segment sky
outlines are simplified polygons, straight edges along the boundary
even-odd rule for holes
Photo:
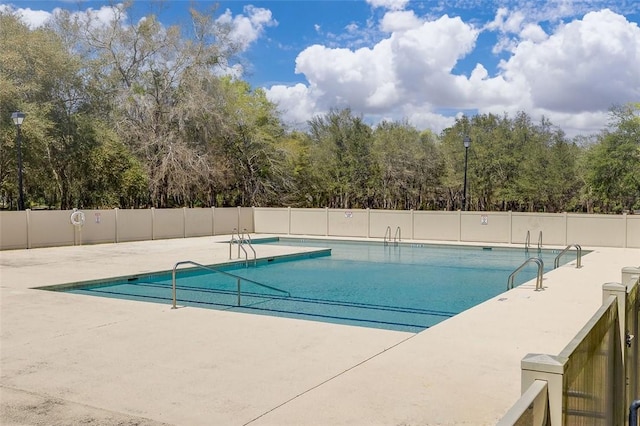
[[[640,101],[640,0],[360,0],[281,0],[277,1],[219,1],[216,18],[233,26],[232,34],[241,46],[240,59],[234,71],[254,87],[263,87],[269,100],[277,104],[283,119],[290,127],[303,129],[308,120],[333,108],[349,108],[373,126],[383,120],[406,120],[420,130],[429,129],[437,133],[452,125],[456,117],[490,113],[513,116],[523,110],[538,123],[544,116],[570,136],[596,134],[607,127],[611,106]],[[26,23],[34,28],[43,24],[59,8],[84,13],[88,10],[107,16],[109,1],[0,1],[0,7],[19,12]],[[156,2],[135,0],[131,21],[153,12],[165,26],[185,21],[189,7],[204,11],[215,5],[212,1],[167,0],[161,9]]]

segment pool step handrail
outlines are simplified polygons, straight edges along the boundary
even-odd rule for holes
[[[394,246],[398,246],[398,244],[401,240],[401,230],[400,226],[397,226],[395,231],[394,238]]]
[[[543,290],[542,283],[543,279],[544,267],[544,263],[542,259],[537,257],[533,257],[528,259],[513,272],[509,275],[508,280],[507,290],[513,289],[514,285],[514,280],[518,273],[523,269],[530,263],[536,263],[538,268],[537,273],[536,286],[535,291]]]
[[[540,252],[542,248],[542,236],[543,234],[541,229],[539,232],[538,243],[538,247],[537,245],[538,252]]]
[[[570,244],[557,255],[554,261],[554,269],[558,268],[560,263],[560,258],[566,253],[573,247],[577,248],[576,249],[576,268],[580,268],[582,267],[581,263],[582,251],[581,246],[577,244]]]
[[[391,240],[391,227],[389,226],[387,226],[384,237],[384,246],[387,246]]]
[[[172,309],[177,309],[176,271],[179,266],[189,264],[215,273],[219,273],[229,277],[235,278],[237,282],[237,306],[240,306],[241,302],[241,281],[245,281],[261,287],[285,294],[287,297],[291,297],[290,292],[249,279],[214,268],[192,261],[188,260],[178,262],[174,265],[172,273]]]
[[[525,240],[525,250],[527,253],[530,247],[530,232],[528,229],[527,232]]]
[[[229,243],[229,259],[232,260],[232,244],[238,244],[238,251],[237,258],[240,258],[240,251],[242,250],[245,255],[245,267],[249,266],[248,265],[248,253],[244,247],[243,244],[244,235],[242,238],[237,228],[233,228],[232,234]],[[254,252],[254,265],[256,264],[255,259],[255,251],[252,246],[251,248]]]
[[[252,252],[253,252],[253,262],[255,267],[257,264],[257,255],[255,250],[252,244],[252,241],[249,233],[246,228],[244,228],[242,233],[241,242],[243,244],[247,244]]]

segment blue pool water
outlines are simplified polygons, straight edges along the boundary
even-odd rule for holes
[[[423,244],[386,246],[381,243],[369,243],[287,239],[268,243],[273,244],[331,248],[331,255],[307,255],[295,260],[280,261],[276,259],[258,262],[257,266],[239,266],[220,268],[225,272],[272,287],[267,288],[245,280],[241,281],[241,301],[238,307],[237,279],[229,275],[198,270],[178,270],[177,291],[178,304],[286,317],[414,332],[423,330],[505,291],[509,275],[529,257],[541,257],[547,272],[552,265],[557,252],[532,250],[479,247],[437,246]],[[63,290],[72,293],[168,303],[172,303],[171,274],[134,277],[122,280]],[[517,276],[516,285],[535,278],[537,268],[532,263]],[[563,261],[571,261],[571,256],[564,256]]]

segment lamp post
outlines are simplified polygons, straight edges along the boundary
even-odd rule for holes
[[[465,211],[467,210],[467,173],[468,149],[471,142],[471,138],[467,135],[465,135],[463,141],[465,149],[464,175],[463,200],[462,198],[462,210]]]
[[[24,203],[23,180],[22,153],[21,152],[21,126],[25,117],[25,113],[17,111],[12,113],[12,119],[17,129],[17,136],[16,136],[18,167],[18,185],[19,195],[18,206],[18,210],[24,210]]]

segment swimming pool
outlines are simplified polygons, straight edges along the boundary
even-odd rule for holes
[[[437,246],[426,244],[391,244],[301,239],[266,239],[257,243],[324,248],[331,248],[330,255],[325,251],[282,259],[275,258],[262,260],[255,266],[236,265],[218,268],[224,273],[213,273],[202,270],[178,270],[177,297],[180,305],[217,309],[413,332],[419,332],[505,291],[508,276],[529,257],[541,257],[548,272],[558,251],[536,250],[458,246]],[[71,293],[167,303],[171,303],[171,273],[131,277],[122,280],[96,283],[64,290]],[[523,270],[516,280],[516,286],[535,277],[536,270],[532,265]],[[242,277],[241,300],[238,304],[238,280],[235,276]]]

